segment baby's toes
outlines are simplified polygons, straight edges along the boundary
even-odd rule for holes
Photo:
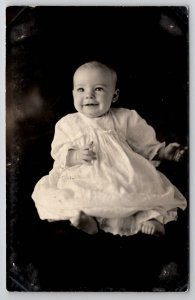
[[[145,224],[143,224],[141,229],[142,233],[147,234],[148,234],[148,226]]]
[[[142,233],[150,235],[154,234],[155,230],[155,227],[150,224],[143,224],[141,229]]]
[[[153,226],[148,225],[147,228],[147,234],[151,235],[151,233],[152,235],[154,230]]]
[[[153,235],[155,232],[155,228],[156,227],[152,226],[150,228],[150,233],[149,234]]]

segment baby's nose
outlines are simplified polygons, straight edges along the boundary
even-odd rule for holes
[[[86,98],[93,98],[94,96],[93,90],[90,90],[86,91]]]

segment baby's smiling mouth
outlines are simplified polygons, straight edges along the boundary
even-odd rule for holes
[[[97,106],[99,104],[93,103],[86,103],[88,104],[84,104],[84,106]]]

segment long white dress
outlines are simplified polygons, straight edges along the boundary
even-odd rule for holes
[[[53,168],[48,175],[40,179],[36,185],[32,196],[41,219],[56,220],[71,220],[81,211],[97,219],[101,229],[115,234],[126,235],[136,234],[140,230],[142,222],[154,218],[164,224],[177,218],[177,208],[184,210],[186,206],[186,200],[178,190],[163,174],[156,170],[154,158],[161,147],[166,144],[156,141],[155,131],[140,117],[136,111],[120,108],[112,108],[106,115],[96,118],[89,118],[78,112],[66,116],[57,122],[53,141],[51,154],[54,160]],[[97,157],[90,165],[79,165],[71,167],[66,167],[66,156],[69,149],[77,149],[92,144]]]

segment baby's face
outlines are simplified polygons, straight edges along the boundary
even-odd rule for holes
[[[102,69],[94,68],[87,69],[83,68],[84,69],[77,70],[74,76],[74,90],[73,88],[74,105],[77,111],[89,117],[94,118],[99,117],[105,114],[110,108],[115,91],[115,88],[112,76],[108,73]]]

